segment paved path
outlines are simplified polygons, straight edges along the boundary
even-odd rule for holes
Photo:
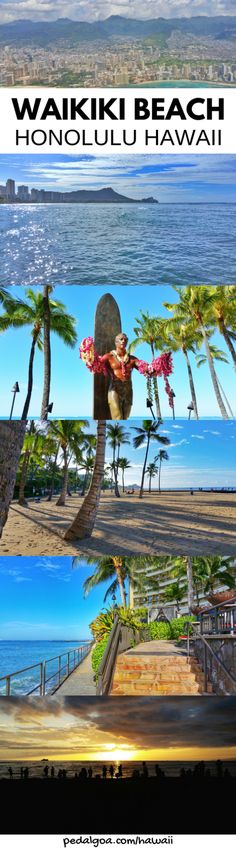
[[[96,695],[96,685],[93,680],[94,674],[91,663],[91,652],[81,663],[62,684],[53,697],[57,697],[70,695],[72,696],[79,695],[83,696]]]
[[[183,655],[186,656],[186,650],[185,643],[180,642],[179,646],[175,641],[167,640],[153,640],[153,641],[141,643],[130,649],[126,655],[127,656],[133,655],[138,657],[141,656],[148,657],[149,655],[158,657],[163,656]]]

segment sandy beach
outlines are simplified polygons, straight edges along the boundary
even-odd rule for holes
[[[65,542],[63,536],[82,503],[82,499],[75,496],[68,498],[65,508],[56,506],[56,498],[50,503],[43,499],[38,503],[30,501],[27,507],[21,507],[16,503],[12,504],[0,544],[0,555],[74,555],[91,553],[96,556],[104,554],[174,554],[204,554],[235,555],[236,545],[236,493],[196,493],[192,496],[187,492],[167,492],[159,494],[146,494],[140,501],[136,494],[132,496],[124,495],[119,499],[110,494],[102,494],[97,519],[92,537],[75,543]]]

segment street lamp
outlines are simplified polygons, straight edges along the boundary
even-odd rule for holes
[[[20,390],[18,382],[16,382],[13,387],[11,391],[13,392],[13,398],[10,413],[9,420],[13,419],[12,418],[13,411],[15,402],[16,394],[20,392]]]
[[[173,404],[172,408],[173,420],[175,420],[175,415],[174,402],[174,398],[176,397],[175,393],[173,389],[171,389],[170,394],[172,398]]]
[[[192,411],[194,410],[194,407],[193,402],[189,402],[191,403],[187,406],[188,412],[189,410],[188,420],[190,420]]]

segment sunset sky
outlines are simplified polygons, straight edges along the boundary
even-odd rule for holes
[[[51,697],[46,699],[32,698],[2,698],[0,702],[0,761],[49,759],[68,760],[155,760],[236,759],[236,728],[235,724],[236,698],[204,698],[198,699],[177,697],[156,699],[150,698],[105,698],[98,699],[82,697],[58,699]]]

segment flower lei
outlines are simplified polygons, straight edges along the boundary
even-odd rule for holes
[[[173,371],[172,352],[165,352],[156,358],[149,364],[142,360],[137,360],[137,368],[140,374],[146,377],[147,381],[147,391],[149,400],[153,402],[152,391],[152,378],[163,376],[165,385],[165,390],[168,396],[169,401],[169,405],[173,410],[173,400],[172,393],[168,378]],[[100,360],[102,359],[96,351],[92,337],[88,337],[83,339],[80,345],[80,357],[87,367],[92,373],[103,374],[107,377],[108,371],[106,365]],[[123,359],[117,355],[116,350],[111,353],[116,356],[117,360],[121,363],[122,373],[125,378],[126,375],[126,365],[129,360],[129,356],[127,353]]]

